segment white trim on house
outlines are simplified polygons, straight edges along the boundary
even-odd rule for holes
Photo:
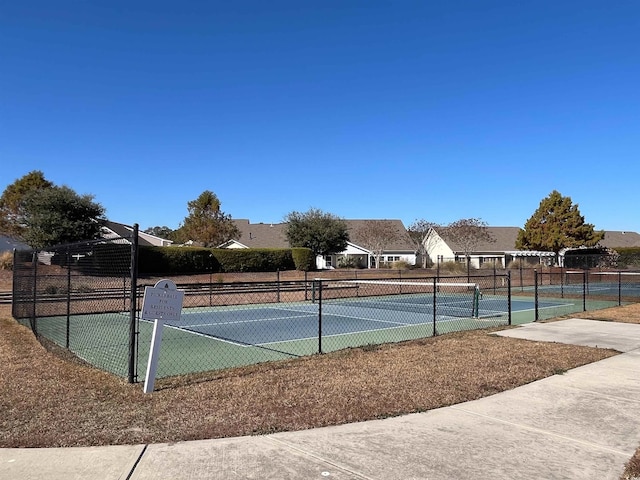
[[[133,233],[133,227],[128,225],[122,224],[116,222],[108,221],[102,228],[102,237],[106,239],[112,239],[126,236]],[[173,241],[161,238],[144,232],[140,230],[138,232],[138,240],[140,244],[145,245],[158,246],[163,247],[172,245]]]
[[[503,268],[516,258],[527,258],[531,259],[538,258],[539,263],[548,264],[555,255],[553,252],[534,251],[514,250],[518,229],[513,227],[487,227],[489,232],[494,238],[499,236],[500,242],[491,244],[481,245],[477,250],[466,255],[462,252],[457,250],[438,234],[436,230],[432,229],[425,239],[425,247],[431,261],[435,264],[445,261],[468,262],[473,268],[479,268],[485,263],[491,263]]]
[[[226,242],[217,247],[217,248],[228,249],[247,249],[251,247],[249,247],[236,240],[230,240]]]

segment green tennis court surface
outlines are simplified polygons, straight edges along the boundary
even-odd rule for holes
[[[375,305],[366,301],[323,305],[321,319],[318,314],[318,305],[309,302],[222,307],[204,307],[184,309],[179,321],[165,324],[158,369],[158,378],[211,370],[215,370],[329,352],[346,348],[408,340],[433,336],[434,328],[438,334],[507,324],[508,308],[506,297],[485,295],[479,302],[478,318],[460,316],[434,313],[432,305],[407,302],[395,309],[378,301]],[[95,366],[123,377],[127,376],[130,320],[128,315],[123,313],[109,313],[42,318],[38,320],[38,330],[59,345],[65,345],[80,358]],[[138,380],[143,380],[146,368],[153,322],[139,321],[137,349]],[[512,299],[513,324],[533,321],[533,299],[524,297]],[[581,306],[565,299],[555,300],[546,299],[538,306],[556,313],[581,311]],[[102,340],[97,344],[85,344],[90,332]]]

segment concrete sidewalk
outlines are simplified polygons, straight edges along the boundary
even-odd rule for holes
[[[82,479],[129,480],[186,479],[475,479],[618,479],[626,463],[640,444],[640,325],[573,319],[551,323],[530,324],[496,334],[534,340],[612,348],[625,353],[486,398],[419,414],[339,426],[261,436],[149,445],[55,449],[0,449],[0,479],[15,480],[42,479],[63,480]]]

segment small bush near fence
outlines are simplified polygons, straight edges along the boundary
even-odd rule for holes
[[[0,269],[5,270],[11,270],[13,265],[13,253],[8,251],[1,254],[0,255]]]
[[[440,264],[440,270],[450,274],[461,273],[465,272],[467,268],[466,264],[454,261],[446,261]]]
[[[303,248],[297,247],[291,249],[293,260],[295,265],[295,269],[301,271],[310,271],[316,269],[315,261],[315,257],[312,251],[307,248]]]

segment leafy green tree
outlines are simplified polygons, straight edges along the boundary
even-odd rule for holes
[[[93,195],[79,195],[69,187],[52,186],[48,188],[33,190],[24,196],[24,226],[23,239],[34,248],[43,248],[55,245],[99,238],[105,221],[105,210],[100,204],[93,202]]]
[[[346,223],[341,219],[333,214],[327,213],[315,208],[311,208],[306,212],[302,213],[294,211],[286,215],[284,220],[287,224],[286,231],[286,235],[291,247],[305,247],[311,249],[315,255],[327,255],[341,252],[346,249],[349,236]]]
[[[144,230],[144,233],[165,239],[172,240],[174,235],[175,231],[170,228],[166,226],[153,226],[155,227],[150,227]]]
[[[524,228],[520,230],[516,241],[516,248],[523,250],[530,250],[551,251],[557,254],[562,248],[581,247],[595,247],[604,237],[604,231],[595,231],[592,224],[585,223],[584,217],[580,213],[577,204],[573,204],[571,198],[562,196],[558,191],[554,190],[549,195],[541,201],[538,209],[527,221]]]
[[[206,190],[195,200],[188,202],[188,210],[189,214],[184,220],[183,224],[176,233],[179,240],[184,242],[190,240],[198,243],[205,247],[216,247],[229,240],[239,238],[241,233],[234,223],[230,215],[224,213],[221,209],[221,202],[213,192]]]
[[[7,187],[0,198],[0,233],[13,237],[22,238],[25,230],[25,198],[29,193],[53,187],[53,183],[47,180],[41,171],[33,171],[18,179]]]

